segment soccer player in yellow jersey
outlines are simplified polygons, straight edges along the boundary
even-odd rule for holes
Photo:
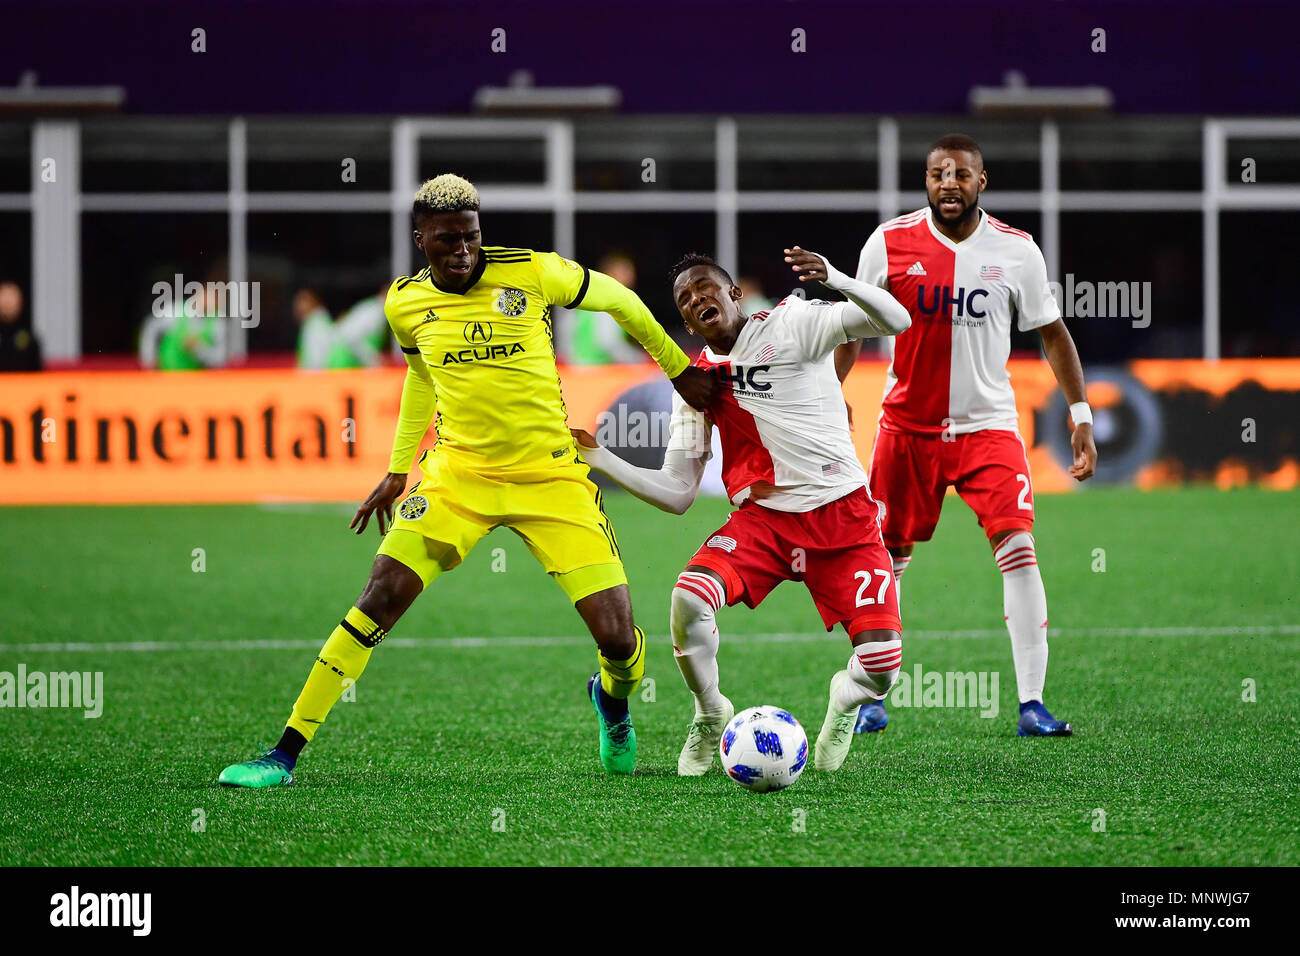
[[[636,627],[616,537],[567,427],[553,343],[551,309],[556,306],[607,312],[647,349],[689,405],[705,409],[720,388],[714,376],[692,365],[637,296],[614,280],[553,253],[481,245],[478,192],[468,181],[449,173],[425,182],[416,195],[412,213],[415,245],[426,255],[428,267],[393,281],[384,310],[408,363],[389,471],[357,511],[351,526],[362,534],[373,514],[383,538],[365,589],[322,648],[276,747],[258,759],[225,768],[218,780],[228,786],[263,787],[291,783],[294,764],[347,685],[360,676],[371,653],[423,589],[442,573],[456,568],[482,537],[500,525],[512,529],[570,598],[597,642],[599,668],[587,687],[599,723],[601,764],[611,773],[631,773],[637,744],[626,702],[644,673],[644,634]],[[437,443],[420,457],[422,480],[392,513],[436,409]]]

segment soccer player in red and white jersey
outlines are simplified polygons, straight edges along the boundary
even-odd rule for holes
[[[694,501],[710,453],[712,427],[720,430],[724,486],[737,511],[694,553],[672,591],[671,624],[676,660],[695,701],[695,711],[678,764],[678,774],[692,776],[708,771],[734,707],[719,691],[717,610],[724,605],[757,606],[782,580],[801,580],[810,591],[827,631],[841,622],[854,645],[847,667],[832,676],[827,714],[815,745],[814,768],[838,770],[848,753],[860,705],[884,697],[897,678],[901,662],[901,630],[894,578],[879,532],[877,508],[867,491],[867,477],[854,451],[834,356],[836,347],[855,339],[897,334],[911,323],[906,311],[888,293],[838,272],[818,255],[805,253],[810,268],[817,268],[828,286],[847,295],[848,302],[832,303],[790,296],[770,311],[747,316],[739,307],[741,292],[727,272],[707,256],[689,255],[674,267],[674,297],[687,329],[706,343],[695,365],[718,372],[724,388],[705,414],[675,399],[663,469],[636,468],[599,446],[587,432],[573,431],[587,462],[642,499],[679,515]]]
[[[1030,235],[989,216],[978,204],[988,179],[979,145],[968,136],[953,133],[934,142],[927,155],[925,179],[929,206],[886,222],[875,229],[862,250],[856,278],[889,291],[913,317],[910,329],[890,342],[892,357],[870,469],[870,491],[883,510],[882,528],[896,580],[901,581],[916,542],[931,540],[947,487],[953,486],[978,517],[1003,577],[1005,621],[1010,634],[1020,702],[1019,736],[1070,736],[1071,724],[1055,719],[1042,704],[1047,662],[1047,606],[1032,535],[1034,508],[1031,480],[1007,367],[1012,321],[1023,331],[1038,329],[1046,357],[1070,406],[1074,461],[1068,472],[1080,482],[1095,473],[1096,452],[1081,363],[1049,286],[1044,257]],[[882,701],[865,705],[857,728],[860,733],[883,729],[888,718]]]

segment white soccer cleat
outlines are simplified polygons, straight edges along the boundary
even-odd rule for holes
[[[721,737],[729,721],[733,718],[735,711],[733,704],[724,696],[723,709],[709,714],[696,714],[689,727],[687,738],[679,757],[678,774],[682,776],[701,776],[711,768],[720,743]]]
[[[840,712],[835,705],[837,681],[852,680],[847,671],[839,671],[831,678],[828,708],[823,725],[815,743],[814,758],[814,769],[821,771],[834,771],[840,768],[847,756],[852,742],[859,708],[855,706],[847,713]]]

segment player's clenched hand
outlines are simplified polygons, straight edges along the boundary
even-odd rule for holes
[[[828,275],[825,262],[819,255],[802,249],[797,245],[792,248],[784,249],[786,262],[791,264],[792,270],[798,274],[800,282],[825,281]]]
[[[349,527],[355,529],[357,535],[362,534],[368,525],[371,515],[375,514],[380,534],[386,533],[387,527],[393,520],[393,504],[403,495],[407,475],[389,473],[380,482],[360,506]]]
[[[682,373],[671,379],[673,386],[686,403],[697,410],[702,411],[706,410],[718,396],[721,386],[717,376],[711,372],[696,366],[688,366]]]
[[[1072,437],[1072,444],[1074,459],[1074,463],[1068,470],[1070,475],[1079,481],[1084,481],[1095,473],[1097,454],[1093,436],[1093,428],[1091,424],[1085,424],[1075,427]]]
[[[598,443],[594,437],[586,430],[574,428],[569,428],[570,432],[573,437],[581,447],[590,448],[595,448],[599,447]]]

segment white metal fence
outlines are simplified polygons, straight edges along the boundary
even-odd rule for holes
[[[387,121],[391,136],[391,185],[387,191],[251,191],[248,187],[248,125],[242,117],[225,120],[228,189],[216,192],[85,192],[81,187],[81,123],[65,119],[38,120],[31,125],[32,186],[29,193],[0,193],[0,211],[31,211],[34,324],[50,358],[74,359],[80,356],[81,289],[78,269],[67,268],[80,258],[80,214],[84,212],[223,212],[228,216],[229,280],[247,280],[249,212],[370,212],[390,215],[392,273],[406,272],[410,262],[409,207],[418,178],[420,146],[424,141],[500,140],[503,151],[516,150],[520,141],[533,140],[543,148],[544,174],[539,182],[495,183],[482,186],[483,203],[495,212],[540,211],[553,215],[553,248],[569,252],[575,247],[575,215],[586,212],[705,212],[715,216],[717,258],[728,269],[738,268],[738,214],[746,212],[873,212],[883,219],[899,213],[904,197],[899,185],[900,121],[889,117],[862,121],[874,125],[877,184],[873,190],[753,190],[740,188],[738,121],[724,116],[712,121],[713,189],[584,191],[575,188],[575,123],[565,119],[396,118]],[[1300,185],[1230,184],[1226,169],[1229,139],[1300,140],[1300,119],[1201,119],[1200,190],[1135,191],[1070,190],[1061,188],[1061,134],[1056,121],[1036,123],[1039,189],[996,191],[997,208],[1040,213],[1039,240],[1052,278],[1059,278],[1060,214],[1073,211],[1200,211],[1203,222],[1203,324],[1204,358],[1216,361],[1220,353],[1220,276],[1219,213],[1226,210],[1300,210]],[[52,160],[60,171],[55,189],[42,177],[42,165]],[[236,356],[247,351],[242,327],[231,344]],[[788,147],[795,156],[806,140],[792,137]],[[636,119],[624,119],[627,128],[635,128]]]

